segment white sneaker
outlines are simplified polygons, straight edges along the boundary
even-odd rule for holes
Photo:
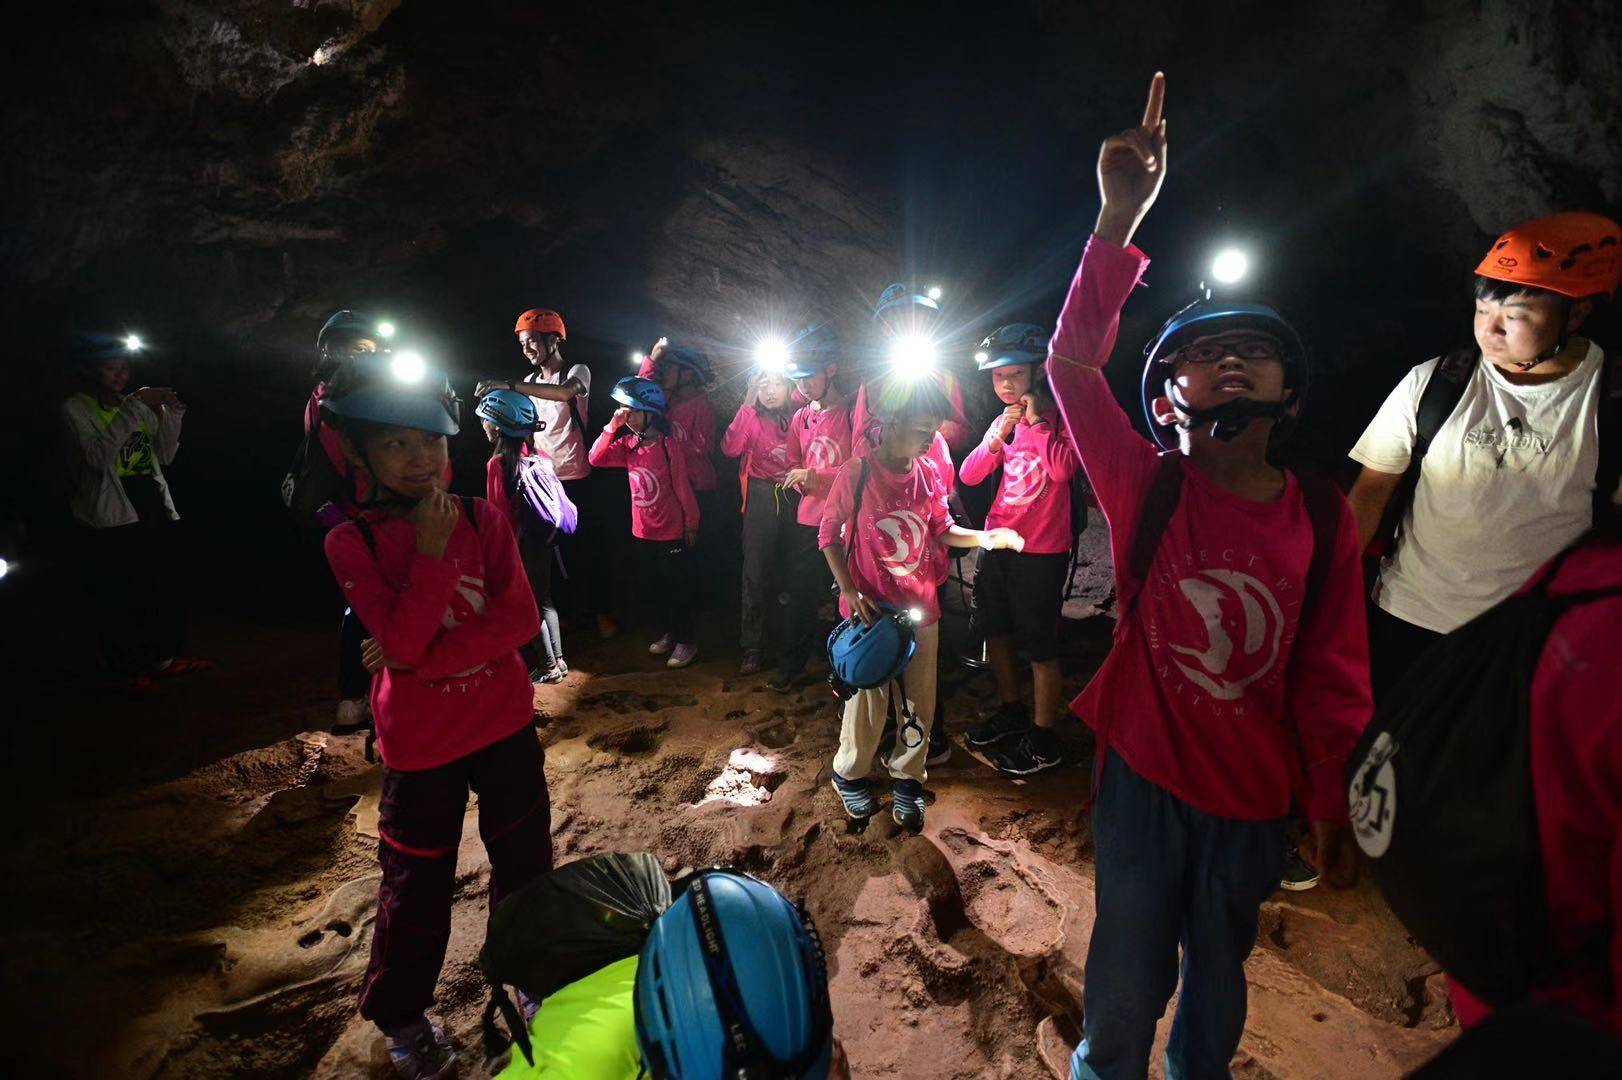
[[[667,662],[667,666],[671,668],[683,668],[689,665],[696,659],[698,652],[696,645],[683,643],[675,646]]]
[[[676,644],[673,634],[667,633],[648,646],[648,652],[654,655],[663,656],[670,653]]]
[[[337,710],[337,717],[332,730],[336,733],[354,732],[365,728],[372,724],[369,702],[365,697],[340,700]]]

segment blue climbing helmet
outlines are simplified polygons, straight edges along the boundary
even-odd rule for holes
[[[618,380],[612,389],[610,395],[613,400],[621,405],[634,409],[650,412],[662,417],[667,407],[666,395],[662,387],[651,380],[635,376],[628,376]]]
[[[899,318],[910,321],[917,321],[920,317],[933,318],[939,311],[939,304],[924,291],[907,282],[896,282],[885,288],[874,307],[874,320],[880,322],[891,322]]]
[[[832,1021],[824,954],[810,918],[771,886],[739,871],[716,869],[695,873],[684,891],[654,923],[641,951],[634,992],[635,1028],[645,1070],[657,1080],[821,1080],[828,1074],[832,1053]]]
[[[1017,323],[1000,326],[981,342],[975,356],[978,370],[987,371],[1004,366],[1019,364],[1035,365],[1044,362],[1047,356],[1048,331],[1037,324]]]
[[[808,324],[792,338],[787,345],[788,357],[784,372],[787,377],[796,379],[813,377],[825,370],[827,365],[838,361],[841,341],[837,328],[831,323]]]
[[[356,353],[343,360],[332,374],[320,407],[342,425],[342,421],[355,421],[427,431],[448,436],[459,433],[461,403],[452,390],[447,375],[412,351],[393,353]]]
[[[503,436],[514,438],[526,438],[537,431],[545,430],[545,423],[540,420],[532,398],[516,390],[498,389],[490,392],[480,399],[475,408],[475,414],[481,419],[494,425]]]
[[[1283,423],[1289,407],[1305,394],[1309,379],[1308,354],[1303,340],[1288,319],[1276,308],[1266,303],[1218,298],[1197,300],[1170,316],[1147,348],[1140,400],[1151,433],[1163,449],[1174,449],[1178,444],[1169,427],[1157,423],[1151,410],[1155,398],[1168,395],[1185,418],[1176,427],[1190,429],[1209,424],[1217,438],[1232,439],[1253,419],[1269,419]],[[1288,394],[1283,402],[1260,402],[1241,397],[1209,410],[1194,410],[1174,387],[1167,386],[1174,373],[1176,353],[1200,337],[1237,330],[1251,330],[1280,342]]]
[[[912,614],[884,604],[879,604],[881,614],[872,626],[866,626],[854,615],[837,625],[827,638],[827,650],[833,684],[840,697],[851,696],[844,692],[877,688],[900,675],[916,652],[915,620]]]
[[[713,370],[706,354],[697,349],[686,346],[667,346],[657,361],[658,366],[670,365],[690,372],[700,386],[709,386],[714,380]]]

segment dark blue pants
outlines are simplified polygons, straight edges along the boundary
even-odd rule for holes
[[[1111,750],[1107,754],[1092,815],[1096,857],[1096,917],[1085,968],[1085,1038],[1071,1060],[1072,1080],[1112,1080],[1145,1076],[1157,1023],[1181,978],[1182,990],[1167,1049],[1167,1080],[1195,1080],[1229,1076],[1229,1064],[1243,1031],[1248,1003],[1243,964],[1256,939],[1259,906],[1279,884],[1285,849],[1283,819],[1257,823],[1209,816],[1139,775]]]

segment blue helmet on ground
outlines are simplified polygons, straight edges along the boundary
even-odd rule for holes
[[[913,616],[888,605],[880,604],[881,615],[872,626],[867,626],[854,616],[842,622],[831,632],[827,641],[827,652],[832,675],[845,687],[855,690],[871,689],[885,685],[904,670],[916,651]]]
[[[831,322],[806,325],[787,345],[788,357],[783,373],[790,378],[810,378],[822,372],[828,364],[837,362],[841,343],[837,328]]]
[[[356,353],[344,360],[333,373],[320,407],[340,422],[353,421],[421,430],[449,436],[459,433],[460,401],[453,392],[446,374],[410,351],[397,353]]]
[[[1293,393],[1283,402],[1258,402],[1242,398],[1198,414],[1174,394],[1173,403],[1190,418],[1190,426],[1211,421],[1218,437],[1232,438],[1252,419],[1283,420],[1287,407],[1305,394],[1309,379],[1308,354],[1303,340],[1290,321],[1277,308],[1262,302],[1218,298],[1197,300],[1171,315],[1147,348],[1141,388],[1141,404],[1151,433],[1163,449],[1173,449],[1178,444],[1168,428],[1156,421],[1151,407],[1156,399],[1166,395],[1166,383],[1173,375],[1175,356],[1183,348],[1204,336],[1247,330],[1278,340],[1283,361],[1286,387]]]
[[[667,399],[663,388],[651,380],[635,376],[627,376],[617,381],[610,393],[611,398],[619,404],[629,408],[650,412],[662,417],[667,407]]]
[[[1048,331],[1036,324],[1017,323],[1000,326],[981,342],[975,358],[979,371],[985,371],[1016,364],[1036,364],[1044,362],[1047,356]]]
[[[819,940],[808,917],[776,889],[742,872],[717,869],[696,873],[685,890],[654,924],[641,951],[634,994],[636,1034],[645,1069],[657,1080],[733,1080],[738,1077],[820,1080],[828,1074],[832,1053],[832,1021],[825,962]]]
[[[516,390],[498,389],[490,392],[480,399],[475,408],[475,413],[479,418],[492,424],[505,436],[515,438],[524,438],[546,427],[540,420],[532,398]]]
[[[915,320],[921,314],[931,318],[940,311],[938,302],[925,292],[908,283],[898,282],[890,284],[881,294],[874,308],[874,321],[888,321],[907,313]]]

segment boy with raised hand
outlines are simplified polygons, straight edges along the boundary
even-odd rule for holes
[[[1085,1038],[1072,1059],[1073,1078],[1142,1077],[1158,1021],[1181,978],[1182,991],[1167,1050],[1167,1076],[1226,1075],[1247,1015],[1244,961],[1254,945],[1259,907],[1280,881],[1292,795],[1299,795],[1312,822],[1311,844],[1332,885],[1349,884],[1357,872],[1341,778],[1344,759],[1371,714],[1357,538],[1350,513],[1339,494],[1305,486],[1269,460],[1269,444],[1280,421],[1293,414],[1306,371],[1301,341],[1277,312],[1261,304],[1196,304],[1176,314],[1156,339],[1144,378],[1146,412],[1157,439],[1175,451],[1164,456],[1133,430],[1101,373],[1117,337],[1120,310],[1148,263],[1130,239],[1159,192],[1166,170],[1164,76],[1154,76],[1143,123],[1105,140],[1097,167],[1103,206],[1050,343],[1049,379],[1064,423],[1110,525],[1120,607],[1114,649],[1072,708],[1095,730],[1099,752],[1093,823],[1096,851],[1097,915],[1085,968]]]

